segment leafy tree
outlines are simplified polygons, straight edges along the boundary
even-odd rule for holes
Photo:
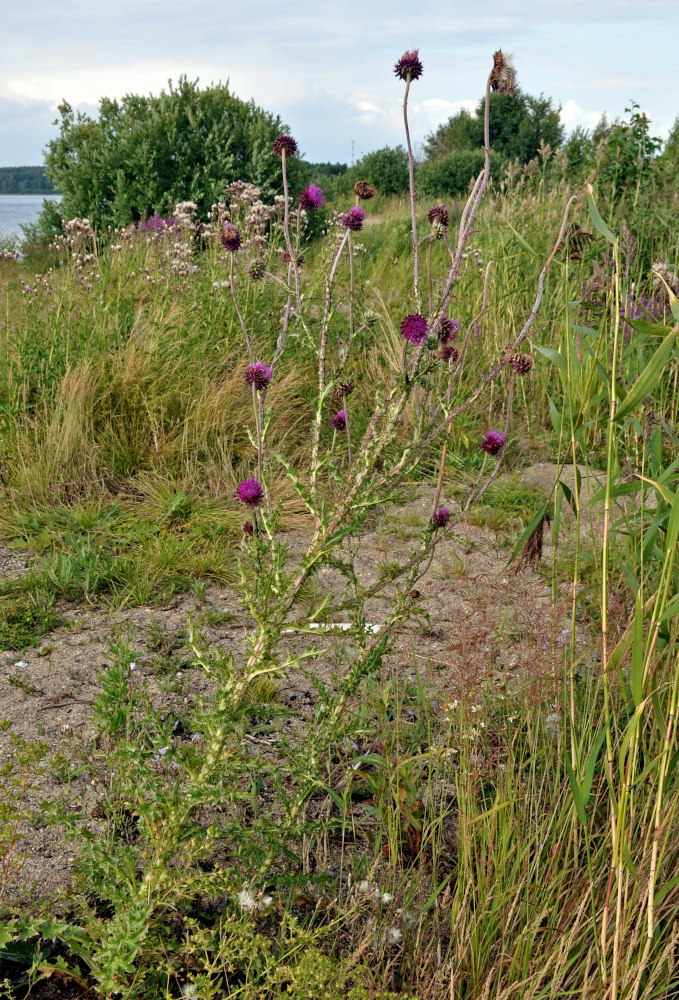
[[[198,214],[203,217],[231,181],[244,180],[257,184],[268,199],[280,190],[280,164],[272,149],[273,138],[286,129],[280,119],[249,102],[240,101],[223,83],[200,90],[197,83],[183,77],[156,96],[127,95],[120,101],[102,98],[97,120],[74,110],[66,102],[60,106],[60,134],[48,144],[46,157],[47,175],[63,193],[62,210],[64,217],[87,216],[98,229],[110,224],[122,225],[157,212],[167,215],[178,201],[191,200],[198,205]],[[291,160],[290,173],[292,185],[305,170],[297,160]]]
[[[385,147],[367,154],[345,175],[352,185],[356,179],[364,179],[375,185],[380,195],[400,194],[408,190],[409,185],[408,164],[408,156],[404,147],[400,145],[396,147]]]
[[[541,144],[548,144],[554,149],[561,144],[564,134],[559,115],[560,109],[552,107],[551,99],[542,95],[535,97],[518,90],[514,96],[491,93],[489,115],[491,149],[505,159],[510,160],[517,158],[524,164],[536,156]],[[454,152],[480,148],[483,143],[484,98],[480,103],[473,115],[463,109],[426,138],[424,147],[427,159],[435,161]]]

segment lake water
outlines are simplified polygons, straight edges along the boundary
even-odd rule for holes
[[[15,234],[22,236],[21,226],[35,222],[41,212],[43,200],[46,196],[49,200],[60,200],[61,195],[51,194],[47,195],[39,194],[32,195],[20,194],[0,194],[0,238]]]

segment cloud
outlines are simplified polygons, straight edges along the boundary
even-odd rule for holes
[[[561,108],[560,117],[562,123],[567,130],[571,131],[577,127],[583,127],[589,130],[594,128],[603,116],[601,111],[588,110],[583,108],[573,99],[568,99]]]

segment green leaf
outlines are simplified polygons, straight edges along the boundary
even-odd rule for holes
[[[658,323],[635,319],[628,319],[627,323],[632,326],[635,331],[644,335],[659,337],[666,337],[672,332],[672,328]]]
[[[620,774],[624,779],[625,764],[625,760],[630,746],[638,731],[642,715],[648,699],[644,699],[637,707],[634,714],[627,727],[621,745],[618,759]]]
[[[587,816],[581,790],[571,764],[567,757],[564,759],[565,765],[569,780],[574,803],[578,817],[583,827],[587,827]]]
[[[644,643],[644,617],[643,604],[640,592],[638,592],[636,598],[632,650],[631,683],[633,697],[636,706],[640,706],[643,696]]]
[[[525,239],[511,224],[507,223],[508,227],[522,246],[535,256],[538,256],[537,252]]]
[[[556,349],[548,347],[537,347],[536,350],[546,357],[567,377],[568,372],[567,361]]]
[[[582,792],[584,804],[588,802],[591,792],[592,783],[598,757],[605,738],[605,728],[602,728],[599,733],[596,739],[586,766],[582,784]]]
[[[669,360],[675,345],[676,330],[673,331],[666,337],[616,410],[615,419],[620,420],[628,414],[658,383],[662,372]]]
[[[617,239],[608,227],[601,216],[597,207],[593,199],[593,189],[590,183],[587,185],[589,192],[587,198],[587,204],[593,223],[598,231],[605,237],[607,241],[613,244],[618,243]]]

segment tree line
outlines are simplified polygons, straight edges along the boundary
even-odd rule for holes
[[[45,165],[34,166],[0,167],[0,194],[43,194],[56,192],[57,188],[48,177]]]

